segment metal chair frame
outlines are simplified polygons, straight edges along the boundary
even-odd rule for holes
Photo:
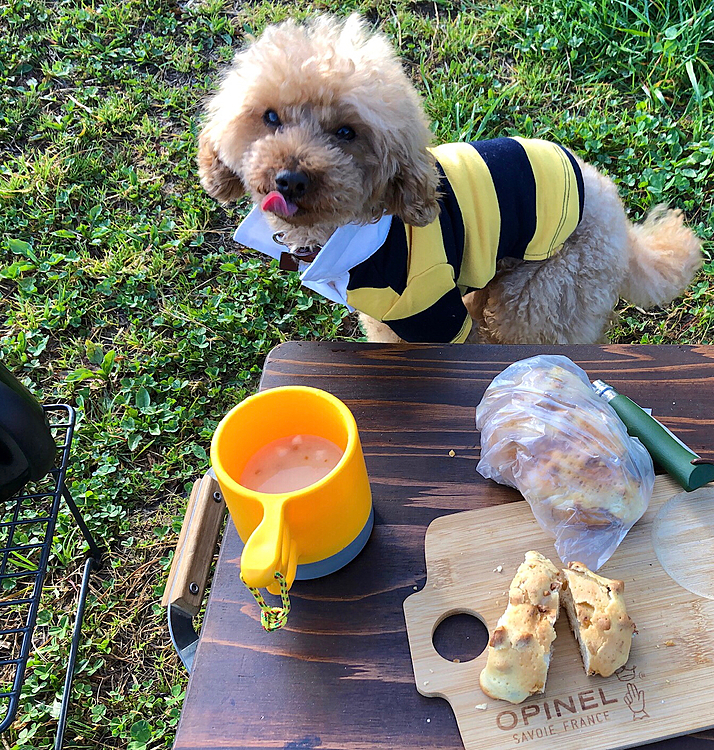
[[[72,685],[91,573],[101,569],[104,553],[92,536],[66,485],[66,475],[76,420],[75,408],[65,404],[42,406],[49,420],[58,450],[56,465],[43,481],[53,483],[52,489],[17,494],[0,505],[0,623],[13,617],[17,623],[12,627],[0,627],[0,639],[20,646],[6,658],[0,653],[0,671],[4,676],[13,673],[11,689],[0,692],[0,717],[4,708],[6,713],[0,722],[0,734],[9,727],[16,715],[29,656],[58,515],[63,497],[90,550],[85,562],[58,721],[55,750],[62,750]],[[31,536],[26,543],[16,537],[26,533]],[[28,588],[32,588],[32,595],[24,595]]]

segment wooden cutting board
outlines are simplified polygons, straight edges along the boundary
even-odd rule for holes
[[[509,584],[527,550],[534,549],[560,564],[551,540],[538,526],[527,503],[513,503],[441,517],[432,522],[426,533],[427,582],[422,590],[406,598],[404,609],[417,689],[424,696],[445,698],[453,708],[466,750],[491,750],[514,747],[603,750],[629,747],[714,726],[714,600],[697,596],[674,582],[662,568],[653,547],[651,532],[654,519],[664,503],[682,490],[668,477],[658,477],[650,507],[599,573],[624,581],[627,607],[638,628],[626,667],[609,678],[587,677],[565,613],[561,611],[545,693],[516,705],[488,698],[479,688],[479,675],[486,663],[486,650],[469,662],[454,663],[439,656],[431,638],[438,624],[451,614],[468,612],[482,620],[491,634],[507,604]],[[707,555],[691,561],[709,581],[714,574],[714,540]]]

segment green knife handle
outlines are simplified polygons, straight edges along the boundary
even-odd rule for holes
[[[714,481],[714,463],[692,463],[701,460],[697,455],[685,447],[672,437],[662,425],[626,396],[619,394],[609,400],[610,404],[625,424],[630,435],[638,438],[645,446],[654,460],[686,490],[691,491],[709,482]]]

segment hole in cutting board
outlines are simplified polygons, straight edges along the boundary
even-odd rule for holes
[[[457,612],[449,615],[438,624],[432,636],[433,645],[438,653],[444,658],[450,661],[457,659],[461,662],[470,661],[483,652],[487,645],[489,636],[486,626],[479,618],[469,612]]]

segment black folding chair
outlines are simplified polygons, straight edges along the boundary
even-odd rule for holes
[[[44,479],[24,487],[20,493],[0,503],[0,680],[4,690],[0,694],[0,734],[12,723],[17,711],[31,646],[61,500],[65,500],[89,548],[89,554],[85,562],[62,698],[54,750],[62,749],[74,671],[91,572],[101,569],[104,554],[91,535],[65,483],[76,419],[75,411],[70,405],[58,404],[44,407],[57,448],[55,465]]]

